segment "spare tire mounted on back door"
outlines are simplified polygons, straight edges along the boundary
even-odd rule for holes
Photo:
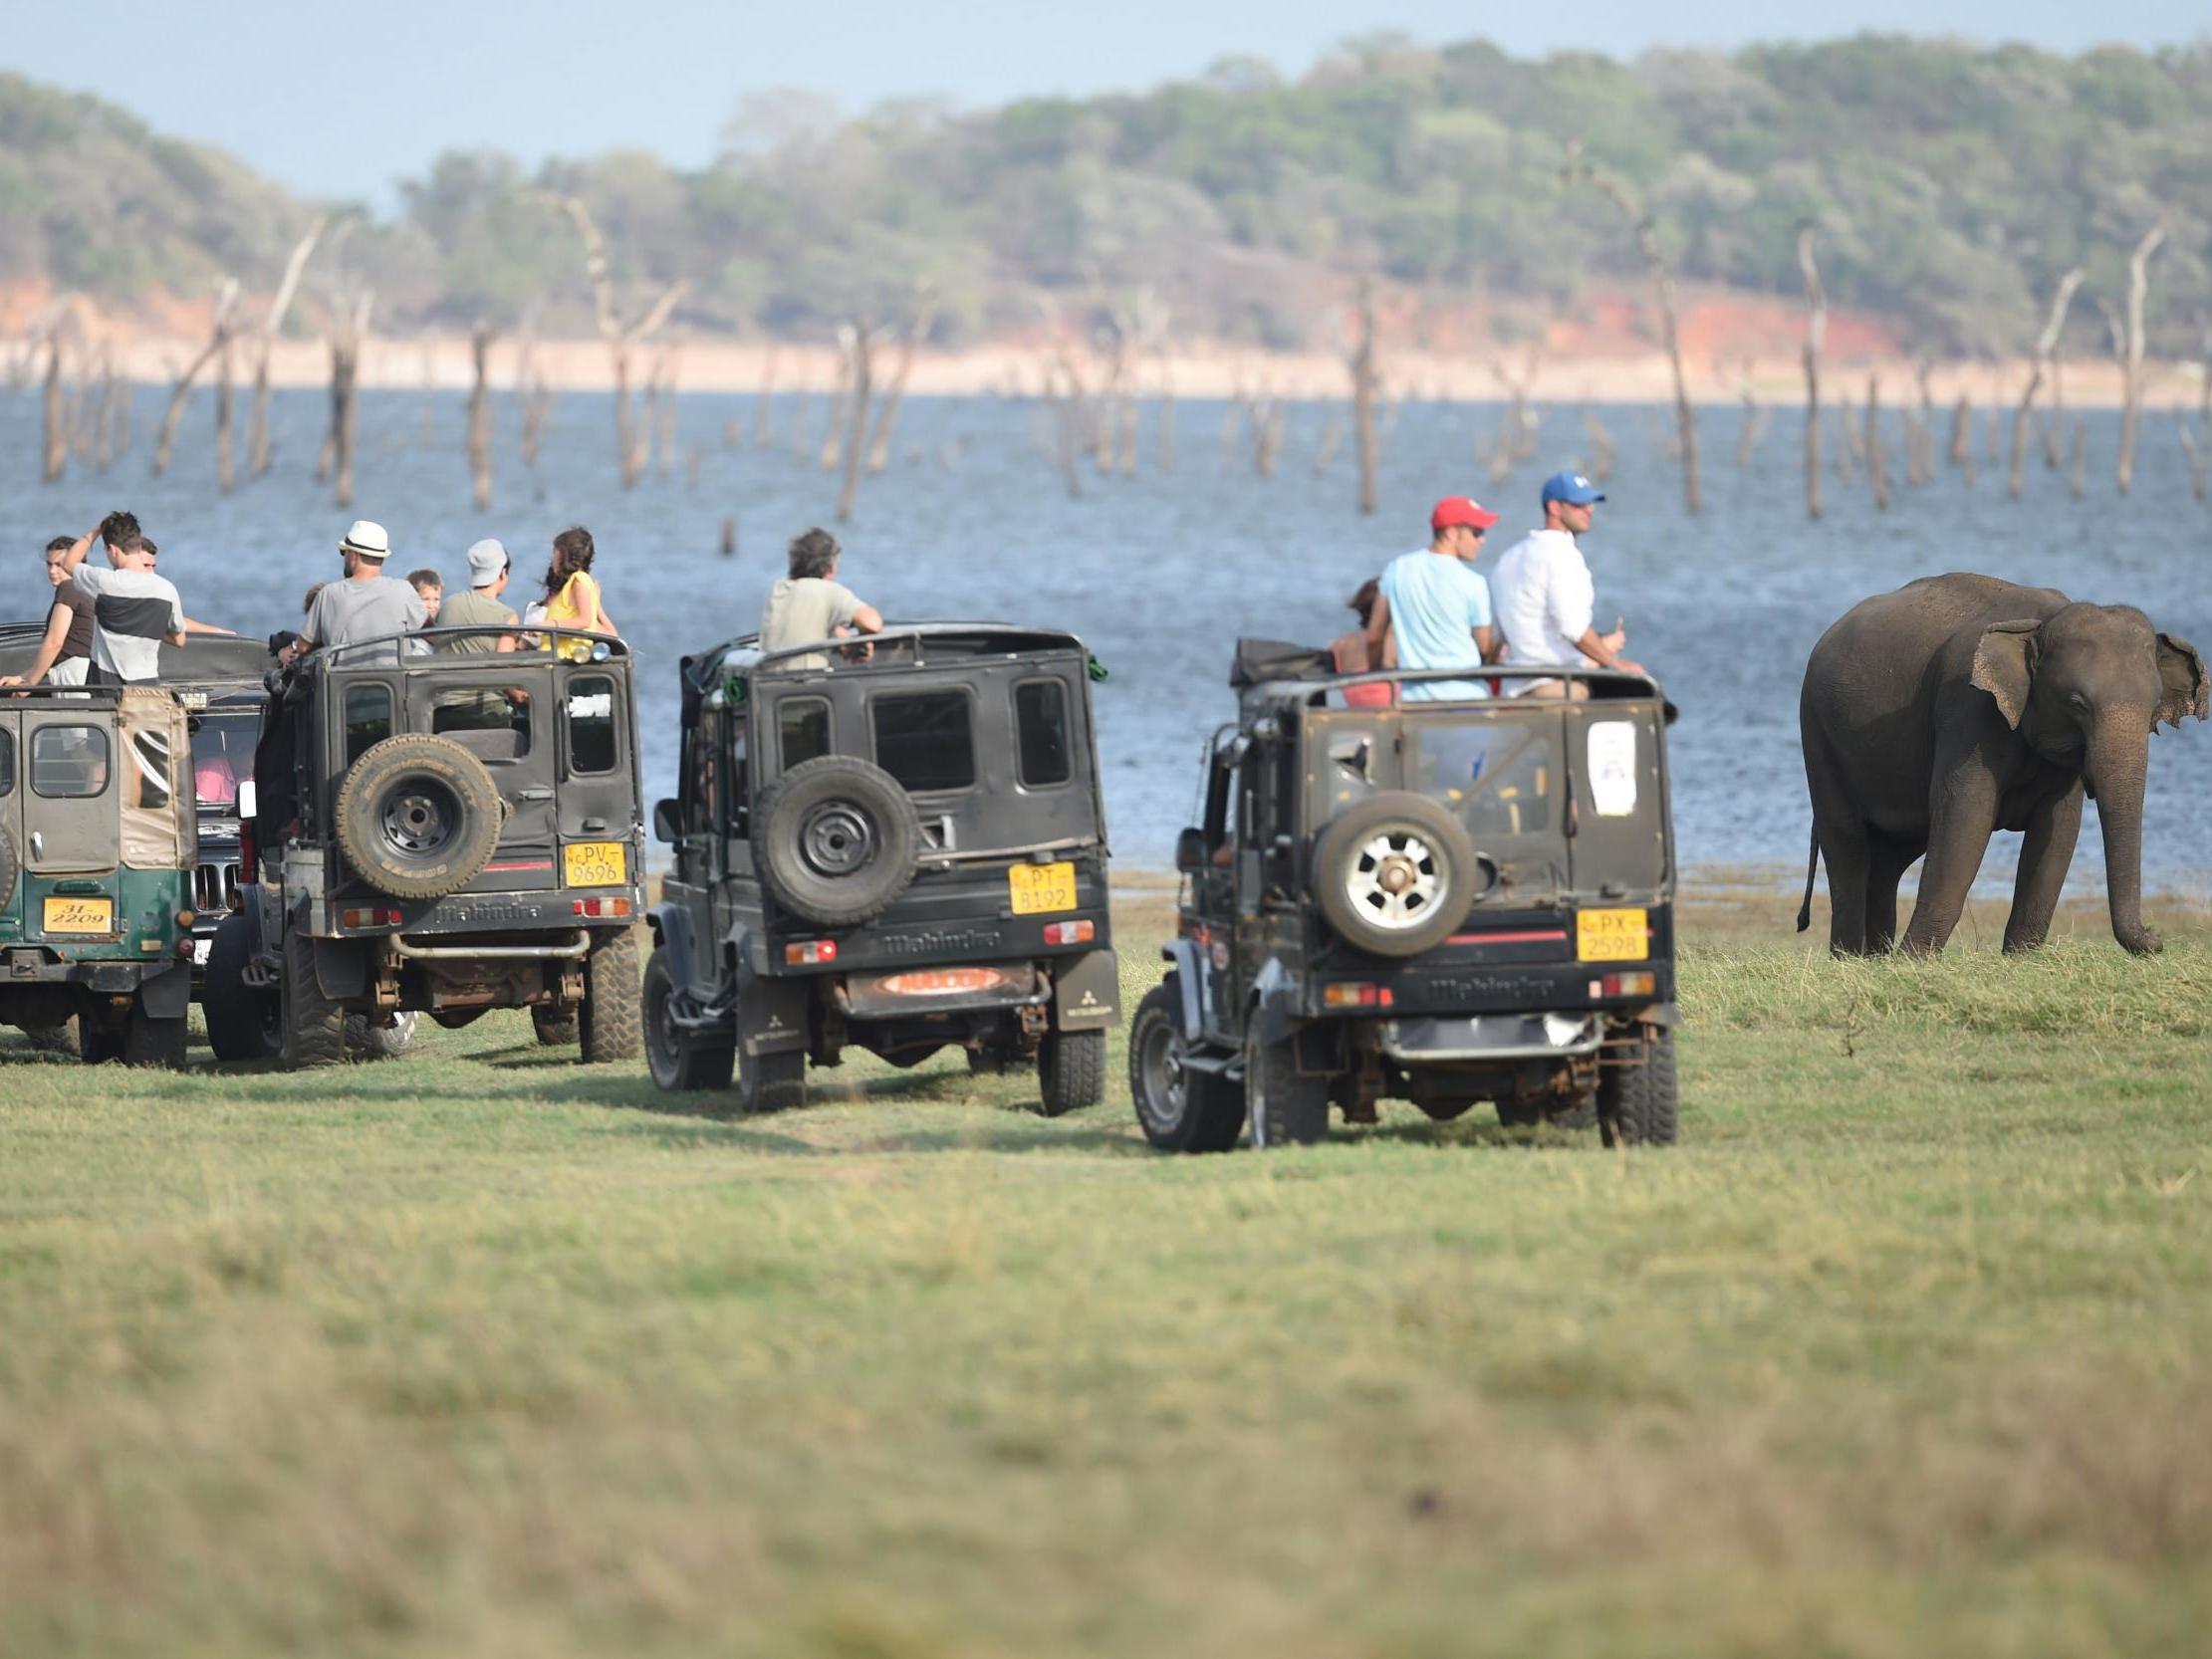
[[[457,892],[481,873],[495,849],[506,808],[483,763],[448,737],[406,732],[373,744],[349,769],[335,800],[337,838],[349,865],[378,891],[403,899],[438,899]]]
[[[827,926],[853,926],[873,919],[897,899],[913,878],[922,840],[920,821],[910,798],[889,772],[856,757],[830,755],[806,761],[779,778],[761,796],[752,848],[763,883],[783,906],[807,921]]]
[[[1476,851],[1458,820],[1437,802],[1410,792],[1386,792],[1352,805],[1328,826],[1315,848],[1313,883],[1326,917],[1341,937],[1358,949],[1389,957],[1409,957],[1442,944],[1465,917],[1471,905],[1495,886],[1499,873],[1497,863]]]

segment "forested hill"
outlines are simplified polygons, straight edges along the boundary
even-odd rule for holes
[[[1559,179],[1571,142],[1643,201],[1683,279],[1795,296],[1797,227],[1816,224],[1831,298],[1893,318],[1900,334],[1926,351],[2018,351],[2032,338],[2056,275],[2079,262],[2089,271],[2085,299],[2119,304],[2126,249],[2153,223],[2166,225],[2148,307],[2155,347],[2193,354],[2212,291],[2212,44],[2144,54],[2112,47],[2066,59],[2028,49],[1865,37],[1814,46],[1519,61],[1478,40],[1431,50],[1394,38],[1355,42],[1294,80],[1244,59],[1141,95],[1027,102],[969,115],[909,103],[839,120],[799,94],[748,100],[735,114],[724,159],[693,173],[634,152],[552,162],[533,175],[501,155],[451,154],[403,189],[399,217],[350,234],[341,255],[391,324],[462,324],[554,300],[543,326],[590,326],[575,234],[545,192],[584,197],[626,277],[690,283],[679,315],[691,326],[814,336],[853,311],[890,312],[924,281],[939,295],[938,337],[949,343],[1035,324],[1043,298],[1072,309],[1150,285],[1177,331],[1283,344],[1311,339],[1348,273],[1370,271],[1435,303],[1513,319],[1571,312],[1582,295],[1634,281],[1635,248],[1613,206]],[[161,139],[114,109],[0,76],[0,279],[40,278],[125,302],[153,283],[192,293],[218,270],[265,289],[311,209],[223,155]],[[2075,314],[2079,348],[2097,348],[2105,326],[2089,303]]]

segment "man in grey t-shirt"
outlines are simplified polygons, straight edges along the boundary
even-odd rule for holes
[[[164,641],[180,647],[185,644],[185,624],[176,588],[153,572],[153,559],[133,515],[113,512],[63,555],[65,569],[71,573],[72,594],[93,611],[94,627],[87,684],[151,683],[157,677],[159,645]],[[104,542],[111,568],[104,570],[84,563],[95,540]]]
[[[425,625],[426,613],[421,598],[408,584],[382,575],[390,544],[384,527],[371,521],[356,521],[339,547],[345,564],[345,581],[328,583],[318,592],[301,631],[300,649],[332,650],[352,643],[419,629]],[[348,661],[368,661],[368,654],[356,652]],[[388,657],[396,662],[398,653],[394,647]]]
[[[881,613],[835,580],[842,549],[833,535],[816,527],[796,539],[789,548],[789,576],[773,585],[764,612],[760,635],[761,649],[772,651],[820,639],[882,631]],[[829,667],[828,656],[818,652],[788,659],[786,666],[802,668]]]

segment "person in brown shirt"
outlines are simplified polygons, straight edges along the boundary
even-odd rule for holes
[[[43,683],[75,686],[85,684],[90,664],[95,617],[93,605],[77,600],[68,557],[77,539],[60,535],[49,542],[44,555],[47,574],[55,592],[40,649],[29,669],[21,675],[0,676],[0,685],[28,686]]]

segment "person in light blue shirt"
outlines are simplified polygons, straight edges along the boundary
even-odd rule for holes
[[[1369,662],[1407,669],[1478,668],[1493,649],[1492,613],[1487,583],[1472,569],[1487,531],[1499,518],[1465,497],[1439,500],[1431,514],[1432,542],[1428,548],[1397,557],[1384,570],[1379,580],[1380,596],[1368,622]],[[1402,695],[1406,700],[1462,700],[1488,697],[1488,685],[1476,679],[1403,684]]]

